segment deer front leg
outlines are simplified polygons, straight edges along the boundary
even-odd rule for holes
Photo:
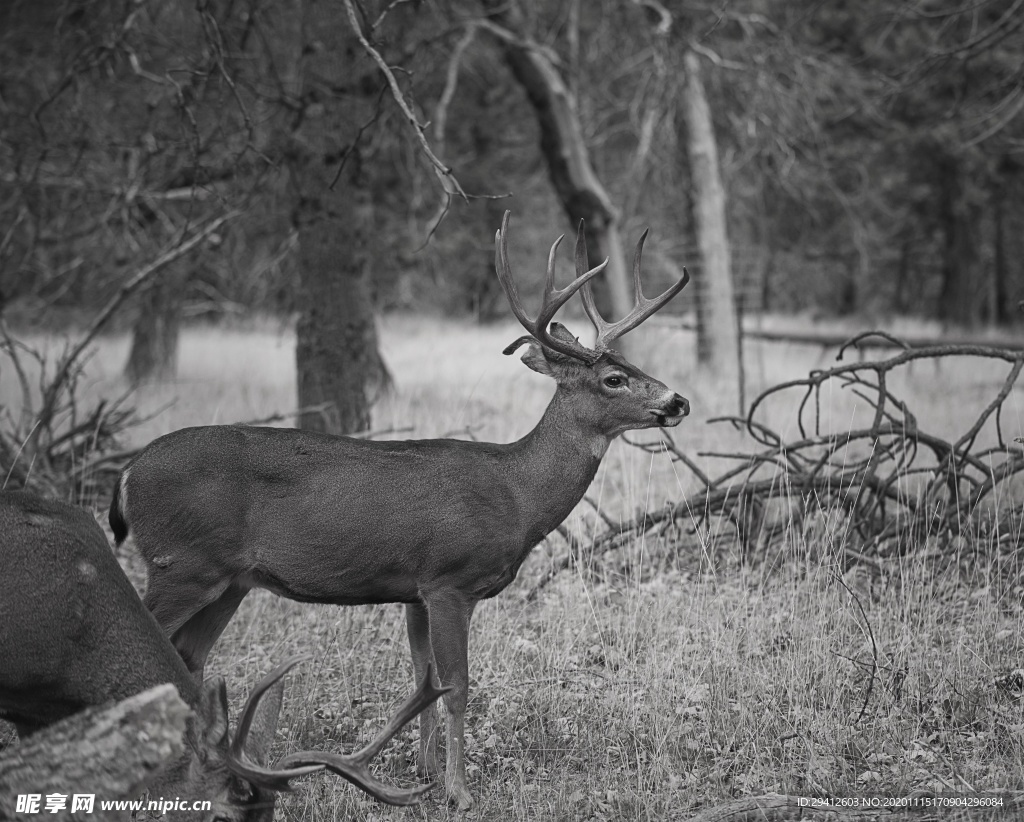
[[[446,760],[445,783],[449,801],[455,803],[461,811],[472,807],[473,798],[467,786],[464,747],[464,722],[468,693],[468,642],[469,626],[475,603],[457,594],[448,593],[440,596],[431,596],[427,601],[430,641],[441,684],[453,688],[443,696],[446,709]]]
[[[427,607],[422,603],[408,603],[406,607],[407,630],[410,644],[415,683],[421,683],[428,665],[434,661],[430,643],[430,631]],[[418,776],[432,777],[437,774],[437,716],[435,703],[433,702],[419,715],[420,741],[416,772]],[[435,673],[438,667],[434,664]]]

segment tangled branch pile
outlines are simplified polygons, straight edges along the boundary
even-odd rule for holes
[[[17,340],[0,323],[0,354],[17,377],[20,393],[15,402],[0,402],[0,469],[4,473],[0,487],[8,490],[26,488],[51,496],[83,500],[106,494],[110,471],[118,471],[122,461],[118,451],[120,434],[135,421],[134,410],[126,405],[126,396],[112,401],[100,400],[84,411],[77,398],[77,389],[84,363],[81,352],[67,351],[52,365],[43,354]]]
[[[753,400],[745,417],[721,417],[709,422],[733,426],[750,445],[734,452],[703,452],[697,456],[721,458],[735,464],[716,476],[709,476],[665,434],[661,443],[631,443],[647,451],[666,451],[700,481],[699,490],[658,510],[640,512],[631,520],[610,527],[585,548],[570,538],[571,553],[547,573],[530,593],[530,598],[559,572],[578,559],[589,560],[634,541],[636,536],[675,526],[704,534],[729,522],[745,552],[779,542],[813,517],[840,514],[842,525],[837,541],[848,561],[872,562],[907,551],[932,537],[988,535],[999,541],[1017,540],[1019,530],[1007,520],[1017,513],[992,501],[998,490],[1024,469],[1024,449],[1004,431],[1004,409],[1024,366],[1024,350],[958,344],[914,348],[884,332],[870,331],[853,337],[840,348],[837,361],[867,337],[882,336],[902,351],[884,360],[845,363],[770,387]],[[922,427],[914,410],[893,391],[894,372],[918,360],[939,361],[951,358],[978,358],[1005,362],[1009,368],[994,396],[953,440]],[[870,422],[853,430],[827,431],[823,420],[833,417],[823,405],[823,396],[832,402],[841,391],[868,403],[872,411]],[[786,438],[766,420],[769,402],[794,390],[799,393],[793,437]]]
[[[13,489],[28,488],[47,495],[81,501],[109,494],[110,474],[117,472],[132,452],[117,452],[119,438],[125,428],[138,421],[132,408],[126,406],[127,394],[114,401],[101,400],[86,412],[82,412],[77,399],[77,388],[92,342],[131,295],[171,264],[196,248],[238,213],[228,211],[181,235],[124,281],[116,293],[90,323],[84,334],[51,364],[45,356],[14,338],[0,319],[0,369],[9,367],[16,375],[21,397],[14,402],[0,402],[0,488]]]

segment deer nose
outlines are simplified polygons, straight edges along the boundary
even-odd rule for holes
[[[672,407],[675,409],[672,415],[676,415],[687,416],[690,411],[690,406],[688,400],[677,393],[672,397]]]

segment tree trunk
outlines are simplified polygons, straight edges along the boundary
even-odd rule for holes
[[[307,410],[300,416],[300,428],[335,433],[352,433],[370,428],[370,409],[377,389],[386,381],[386,370],[378,350],[376,327],[367,284],[372,206],[369,192],[352,185],[338,192],[322,191],[305,199],[298,216],[300,285],[296,351],[299,407]],[[314,189],[317,181],[308,181]]]
[[[965,201],[961,167],[953,158],[947,158],[938,164],[941,222],[944,238],[942,261],[942,286],[939,298],[939,319],[969,327],[977,322],[983,292],[977,270],[977,210]]]
[[[730,250],[727,235],[724,187],[721,180],[716,142],[698,57],[693,51],[687,51],[684,58],[686,74],[683,96],[687,151],[691,175],[697,237],[702,260],[702,270],[695,278],[697,317],[697,354],[699,364],[735,383],[738,373],[738,326],[734,300]]]
[[[1002,183],[1003,195],[998,238],[1003,271],[1001,280],[1005,289],[1005,318],[1007,322],[1020,321],[1024,307],[1024,244],[1024,177],[1021,164],[1004,159],[998,172],[1004,177]]]
[[[188,277],[188,261],[177,261],[150,284],[141,296],[139,315],[133,327],[131,348],[124,374],[132,386],[139,386],[142,382],[174,379],[177,367],[177,353],[181,315],[181,295]]]
[[[900,244],[900,253],[896,271],[896,280],[894,288],[892,305],[896,314],[912,313],[916,307],[911,305],[908,298],[911,260],[914,246],[912,234],[906,231]]]
[[[58,794],[66,798],[66,810],[55,818],[125,819],[128,813],[100,812],[99,800],[133,799],[143,793],[147,785],[163,768],[179,759],[184,751],[186,726],[190,711],[172,684],[163,684],[129,698],[111,707],[87,709],[20,741],[0,755],[0,819],[33,820],[54,816],[43,812],[47,795]],[[93,813],[87,815],[82,811],[69,817],[75,795],[94,795]],[[18,812],[15,804],[19,795],[39,795],[41,804],[36,812]]]
[[[514,77],[523,88],[535,112],[540,132],[540,148],[548,167],[549,177],[575,234],[580,219],[585,220],[588,257],[592,266],[607,257],[609,261],[604,273],[595,280],[595,296],[599,308],[607,319],[624,316],[634,307],[616,211],[591,162],[573,96],[557,69],[541,48],[524,37],[518,7],[494,0],[483,0],[483,4],[493,20],[514,31],[514,38],[500,38],[505,59]],[[619,347],[626,351],[625,338],[619,338]]]
[[[1007,189],[1005,185],[997,183],[992,194],[991,203],[993,230],[994,257],[992,267],[992,285],[990,319],[995,324],[1004,325],[1010,322],[1014,317],[1009,294],[1010,272],[1009,260],[1007,256]]]
[[[742,305],[743,313],[757,312],[766,313],[772,310],[772,281],[776,251],[776,236],[768,212],[763,183],[758,185],[754,211],[752,217],[751,233],[757,250],[755,260],[755,273],[752,279],[752,286],[756,287],[756,305]]]
[[[858,310],[858,262],[853,256],[845,255],[840,262],[845,275],[838,284],[838,292],[835,310],[837,315],[841,317],[851,316]]]
[[[379,84],[375,68],[371,79],[354,78],[357,53],[342,4],[316,0],[304,0],[304,41],[318,45],[307,50],[300,66],[303,94],[322,102],[322,110],[303,120],[287,151],[294,200],[293,215],[298,234],[299,269],[297,343],[298,403],[305,411],[298,422],[303,429],[344,434],[369,429],[371,404],[379,390],[391,381],[379,351],[368,280],[373,263],[372,169],[363,164],[356,138],[358,127],[372,118]],[[335,180],[342,157],[345,165]],[[336,88],[346,88],[347,94],[337,94]]]

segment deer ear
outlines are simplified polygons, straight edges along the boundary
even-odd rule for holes
[[[226,751],[229,740],[228,706],[225,681],[220,677],[215,677],[203,683],[200,702],[196,709],[196,737],[201,743],[198,749],[202,758],[219,751]]]
[[[564,342],[572,344],[573,343],[578,344],[579,340],[568,328],[559,322],[550,322],[549,331],[550,336]]]
[[[553,370],[551,364],[545,355],[542,347],[539,343],[530,342],[526,351],[521,358],[522,362],[527,365],[530,369],[536,372],[552,378],[557,379]]]
[[[518,338],[503,349],[502,353],[507,356],[513,354],[523,345],[533,342],[534,338],[528,335],[525,335]]]

